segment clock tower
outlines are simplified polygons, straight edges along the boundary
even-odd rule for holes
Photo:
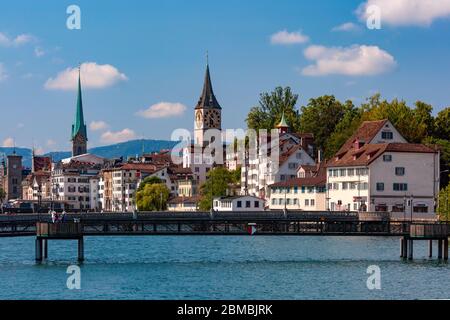
[[[197,145],[205,146],[211,143],[206,136],[206,131],[211,129],[222,130],[221,121],[221,108],[214,94],[212,86],[209,68],[209,63],[207,63],[206,71],[202,93],[195,109],[194,140],[194,144]]]

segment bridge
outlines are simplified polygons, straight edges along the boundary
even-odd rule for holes
[[[436,221],[410,221],[403,219],[391,219],[388,214],[369,213],[359,214],[355,212],[283,212],[264,211],[260,212],[217,212],[212,214],[205,212],[194,212],[176,213],[172,212],[138,213],[67,214],[64,222],[51,223],[51,217],[47,214],[18,214],[10,216],[0,216],[0,237],[22,237],[29,236],[36,237],[36,261],[42,261],[48,257],[48,240],[78,240],[78,261],[84,261],[84,236],[156,236],[160,235],[181,236],[249,236],[366,236],[401,237],[400,256],[404,258],[413,259],[413,246],[414,240],[429,240],[429,255],[432,256],[433,242],[437,240],[438,248],[438,258],[448,260],[448,240],[450,233],[450,226]]]

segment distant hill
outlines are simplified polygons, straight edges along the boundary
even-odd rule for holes
[[[88,152],[104,158],[118,158],[122,157],[126,158],[132,156],[141,155],[143,150],[146,153],[157,152],[166,149],[171,149],[179,142],[162,140],[135,140],[112,145],[93,148],[88,150]],[[23,156],[23,164],[26,168],[31,166],[31,159],[32,153],[31,149],[25,148],[15,148],[16,154]],[[71,156],[71,152],[60,152],[56,151],[45,154],[47,156],[51,156],[54,162]],[[14,152],[14,148],[0,147],[0,160],[3,156],[12,154]]]

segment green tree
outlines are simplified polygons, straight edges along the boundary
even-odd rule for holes
[[[450,221],[450,185],[443,189],[442,189],[439,195],[438,213],[441,221]]]
[[[223,167],[217,167],[208,172],[206,181],[204,182],[200,188],[201,199],[199,205],[200,210],[204,211],[208,211],[211,209],[212,199],[215,197],[219,197],[226,196],[230,185],[237,183],[240,179],[240,174],[238,174],[238,170],[234,171],[230,171]]]
[[[435,136],[438,138],[448,140],[450,139],[450,107],[448,107],[439,112],[435,120]]]
[[[137,191],[136,196],[136,203],[139,211],[162,211],[167,209],[167,202],[169,198],[170,192],[166,185],[161,183],[146,184],[141,191]]]
[[[252,108],[249,113],[246,120],[249,129],[259,130],[264,129],[269,130],[274,129],[276,125],[280,122],[282,114],[284,113],[287,122],[294,131],[299,128],[299,124],[298,113],[295,107],[298,100],[298,95],[293,93],[292,92],[290,87],[278,87],[270,93],[265,92],[260,95],[259,105]]]
[[[308,105],[301,108],[300,121],[300,132],[314,133],[315,144],[318,149],[324,150],[328,139],[335,130],[336,127],[343,118],[347,112],[351,112],[354,108],[353,102],[349,101],[343,104],[332,95],[326,95],[316,98],[310,99]]]
[[[137,191],[142,191],[145,187],[146,185],[159,184],[163,183],[163,181],[159,178],[155,176],[151,176],[147,177],[141,182]]]

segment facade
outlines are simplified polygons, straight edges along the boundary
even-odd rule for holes
[[[436,198],[439,191],[439,152],[425,145],[408,143],[388,120],[380,121],[364,122],[356,132],[327,164],[327,183],[328,197],[327,208],[333,211],[401,212],[405,214],[422,213],[435,213]]]
[[[293,210],[316,211],[326,211],[326,176],[325,169],[322,175],[318,176],[303,178],[296,178],[274,184],[270,186],[270,193],[269,208],[272,210]]]
[[[51,185],[51,178],[52,162],[50,157],[36,156],[33,150],[32,159],[31,173],[26,176],[23,180],[22,185],[22,199],[31,201],[33,200],[37,201],[48,200],[52,200]]]
[[[193,212],[198,211],[198,206],[200,201],[200,197],[198,196],[189,197],[179,196],[181,197],[176,197],[169,200],[167,204],[168,205],[168,209],[169,211],[178,212]]]
[[[313,136],[310,134],[300,134],[290,133],[283,115],[280,123],[277,127],[278,131],[278,143],[273,142],[272,140],[264,141],[259,141],[257,151],[253,155],[249,155],[241,171],[241,194],[255,196],[269,200],[269,185],[279,182],[283,182],[297,177],[297,172],[300,167],[304,165],[314,165],[315,161],[313,158]],[[270,156],[271,149],[277,147],[276,144],[278,144],[279,153],[279,157],[277,157],[278,163],[274,163],[274,159]]]
[[[22,199],[22,181],[25,174],[22,165],[22,156],[17,155],[15,152],[11,155],[8,155],[5,163],[3,160],[1,173],[2,177],[0,180],[2,181],[2,187],[6,194],[6,200]]]
[[[233,197],[219,197],[213,199],[213,210],[219,212],[250,212],[265,211],[265,203],[264,199],[252,196],[235,196]]]
[[[52,196],[53,200],[67,202],[69,210],[86,211],[98,211],[100,208],[100,203],[98,185],[99,187],[99,179],[98,175],[102,166],[97,165],[87,164],[74,161],[68,164],[64,164],[60,162],[55,165],[51,175]]]

